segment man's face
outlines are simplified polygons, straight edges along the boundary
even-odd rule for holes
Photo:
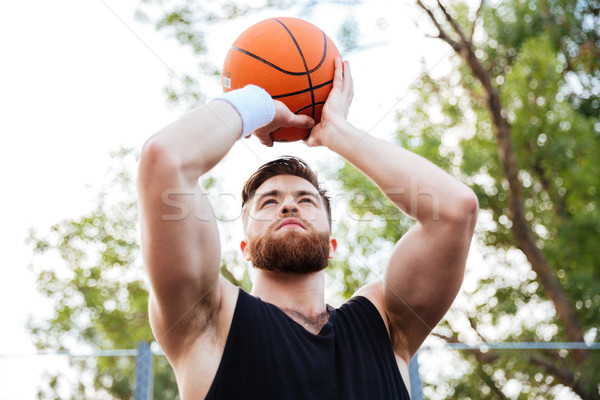
[[[259,187],[248,205],[248,216],[245,229],[247,239],[241,242],[241,248],[247,260],[252,261],[255,267],[276,272],[303,274],[319,271],[327,266],[328,259],[332,258],[336,247],[336,240],[330,237],[329,221],[323,200],[314,186],[304,179],[291,175],[278,175],[267,180]]]

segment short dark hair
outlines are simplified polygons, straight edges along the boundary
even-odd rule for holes
[[[261,166],[245,183],[242,190],[242,214],[244,227],[246,222],[248,213],[245,207],[255,194],[257,189],[267,180],[275,176],[282,175],[293,175],[305,179],[315,187],[323,201],[327,213],[330,229],[332,225],[330,199],[325,189],[320,188],[317,176],[304,160],[297,157],[289,156],[285,156],[266,163]]]

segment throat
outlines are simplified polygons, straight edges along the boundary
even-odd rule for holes
[[[292,309],[282,309],[286,314],[296,322],[310,332],[317,335],[328,321],[330,316],[329,310],[326,310],[319,314],[315,315],[308,315],[300,311]]]

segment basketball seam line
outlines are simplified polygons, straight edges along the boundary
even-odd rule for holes
[[[315,86],[314,86],[299,91],[287,93],[279,95],[275,95],[271,97],[274,99],[277,99],[292,96],[299,94],[305,93],[311,90],[315,90],[323,87],[332,83],[334,81],[332,80],[331,80]]]
[[[274,20],[278,22],[287,32],[290,36],[294,43],[301,58],[305,68],[308,81],[308,85],[310,90],[311,96],[312,111],[311,116],[313,119],[315,116],[315,98],[314,91],[311,78],[306,60],[299,45],[297,41],[287,26],[282,22],[274,17]],[[325,41],[325,53],[326,51],[326,39]]]
[[[246,50],[233,46],[232,46],[231,50],[235,50],[247,55],[277,70],[282,73],[295,76],[299,76],[306,75],[306,72],[294,72],[285,70],[258,56]]]
[[[327,39],[324,32],[322,32],[324,41],[324,52],[320,61],[318,65],[314,68],[308,71],[297,72],[291,71],[286,70],[276,65],[253,53],[247,50],[234,46],[231,47],[232,50],[238,51],[251,57],[273,68],[282,73],[295,76],[301,76],[312,73],[319,69],[325,61],[327,50]]]
[[[312,106],[313,105],[310,105],[306,106],[294,112],[296,114]],[[324,102],[317,102],[314,104],[315,106],[319,105],[323,105],[326,103]]]

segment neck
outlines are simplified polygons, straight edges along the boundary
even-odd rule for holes
[[[279,273],[257,269],[252,291],[251,294],[284,310],[302,313],[308,317],[312,317],[320,315],[327,311],[324,299],[325,272],[321,271],[309,274],[303,275]]]

